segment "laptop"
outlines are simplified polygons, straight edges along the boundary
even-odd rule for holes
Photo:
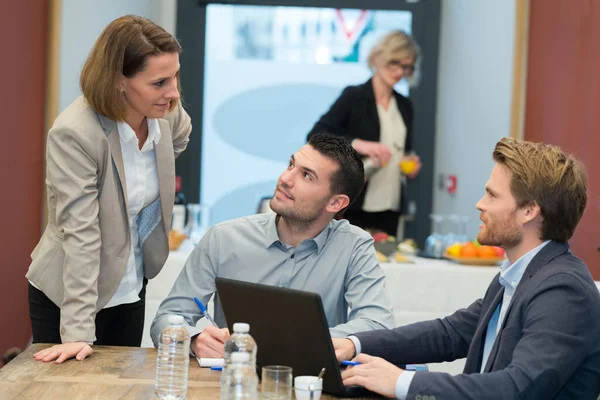
[[[342,384],[341,367],[336,358],[327,322],[320,295],[315,293],[216,277],[217,291],[230,332],[235,322],[247,322],[250,326],[250,333],[257,343],[257,368],[259,373],[265,365],[283,365],[293,367],[293,376],[308,375],[317,375],[323,367],[327,369],[323,377],[323,391],[336,396],[347,397],[381,397],[360,386],[346,387]]]

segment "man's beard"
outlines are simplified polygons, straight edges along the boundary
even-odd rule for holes
[[[290,224],[303,227],[308,227],[313,223],[321,216],[329,197],[327,197],[311,207],[303,206],[305,207],[294,207],[294,205],[285,206],[271,200],[270,205],[272,210],[283,218]]]
[[[511,248],[516,246],[522,241],[523,237],[515,221],[516,212],[515,210],[507,219],[490,223],[484,223],[483,229],[478,233],[477,238],[478,242],[482,245],[497,246],[505,248]]]

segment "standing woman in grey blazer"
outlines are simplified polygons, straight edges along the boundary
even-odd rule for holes
[[[117,19],[108,25],[97,40],[82,70],[80,84],[83,95],[77,99],[59,115],[48,134],[46,159],[48,208],[48,221],[44,234],[32,254],[32,262],[28,270],[30,315],[34,342],[58,344],[33,355],[37,360],[62,362],[72,357],[82,360],[93,352],[90,344],[140,346],[144,321],[146,281],[158,275],[168,255],[168,236],[174,200],[175,158],[186,148],[191,128],[190,118],[180,105],[179,58],[181,48],[175,37],[147,19],[129,15]]]

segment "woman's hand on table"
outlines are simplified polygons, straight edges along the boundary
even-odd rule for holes
[[[72,342],[52,346],[51,348],[45,349],[33,354],[33,357],[38,361],[49,362],[55,360],[55,363],[59,364],[71,358],[75,357],[77,360],[82,361],[93,353],[92,347],[87,342]]]
[[[363,139],[355,139],[352,141],[352,145],[357,152],[362,155],[370,157],[373,163],[378,167],[382,167],[386,165],[390,160],[392,155],[391,151],[389,147],[379,142],[362,140]]]

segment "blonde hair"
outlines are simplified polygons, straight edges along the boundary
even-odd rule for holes
[[[394,30],[384,36],[371,50],[368,57],[368,67],[375,70],[379,61],[387,62],[395,58],[414,57],[416,63],[420,55],[420,48],[413,38],[401,30]]]
[[[176,38],[148,19],[133,15],[127,15],[114,20],[106,27],[97,40],[83,67],[80,78],[80,86],[84,96],[92,108],[101,115],[116,121],[125,121],[126,113],[125,103],[118,88],[118,81],[124,76],[129,78],[146,68],[147,57],[170,53],[181,53],[182,49]],[[170,100],[169,112],[178,105],[178,100]],[[179,79],[177,79],[178,89],[181,93]]]
[[[519,208],[535,204],[539,206],[543,220],[541,228],[540,240],[553,240],[565,243],[572,235],[584,212],[587,201],[587,178],[583,164],[571,154],[564,153],[558,146],[523,141],[512,138],[504,138],[497,143],[493,153],[493,159],[499,164],[505,167],[511,174],[511,192],[515,199]]]

